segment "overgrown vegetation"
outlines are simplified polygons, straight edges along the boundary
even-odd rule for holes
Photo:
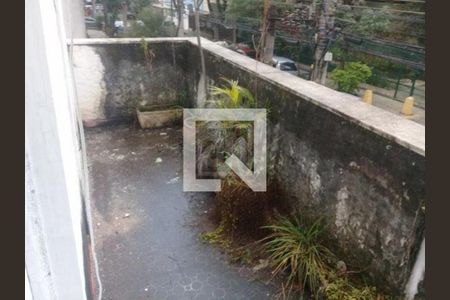
[[[170,24],[165,22],[165,18],[163,12],[153,7],[144,7],[136,17],[142,22],[135,21],[131,21],[131,28],[125,30],[124,36],[129,37],[147,37],[170,36],[175,36],[175,27]]]
[[[375,300],[390,299],[383,295],[377,293],[376,288],[364,285],[362,286],[357,286],[349,282],[348,277],[340,275],[333,273],[329,273],[330,282],[326,283],[324,287],[322,287],[323,292],[326,296],[326,300]]]
[[[386,298],[373,287],[367,285],[358,278],[351,277],[352,272],[348,270],[346,264],[331,250],[326,225],[323,219],[305,219],[298,215],[286,217],[287,208],[283,206],[282,194],[277,189],[274,183],[268,184],[268,192],[254,192],[233,172],[225,172],[221,189],[216,195],[215,219],[217,226],[214,230],[202,233],[201,238],[206,242],[217,245],[228,254],[233,262],[252,264],[259,258],[268,263],[262,268],[273,267],[272,275],[283,282],[280,294],[280,298],[290,298],[292,294],[309,294],[315,299],[344,300],[382,300]],[[238,155],[250,168],[252,164],[241,150],[248,148],[247,139],[248,125],[234,122],[222,122],[221,126],[211,126],[211,122],[202,122],[200,126],[200,142],[198,168],[202,169],[206,164],[201,160],[213,156],[217,165],[216,174],[219,174],[224,161],[230,153],[223,153],[224,149],[233,149],[232,153]],[[214,107],[228,108],[255,107],[256,101],[250,91],[239,85],[237,81],[224,80],[226,84],[222,86],[212,86],[210,95],[214,98],[209,103]],[[366,70],[362,64],[349,65],[351,71]],[[365,72],[365,77],[370,76],[369,72]],[[251,243],[246,237],[250,237]]]
[[[372,75],[367,79],[366,83],[382,88],[391,89],[395,87],[395,83],[398,78],[418,78],[424,81],[424,72],[417,72],[403,65],[390,61],[387,59],[356,51],[353,51],[346,49],[344,44],[340,43],[336,43],[330,50],[333,54],[334,61],[338,63],[338,67],[344,68],[346,62],[363,61],[366,65],[370,67],[372,71]]]
[[[337,90],[348,93],[357,94],[358,88],[360,84],[366,82],[367,80],[372,74],[371,68],[361,62],[357,62],[346,63],[344,67],[339,67],[332,71],[331,77],[337,86]]]
[[[345,263],[339,260],[333,252],[325,246],[326,234],[326,225],[321,218],[309,222],[298,215],[289,218],[277,215],[273,224],[263,227],[270,230],[270,234],[261,240],[264,250],[269,256],[270,263],[273,268],[273,275],[285,276],[284,295],[289,295],[292,289],[303,291],[307,288],[314,299],[343,300],[381,300],[387,298],[381,294],[377,293],[376,288],[368,286],[363,283],[358,283],[351,281]]]
[[[218,244],[232,256],[232,260],[249,261],[249,248],[237,249],[231,246],[237,236],[245,235],[261,237],[261,228],[268,220],[271,213],[272,201],[275,197],[269,192],[264,193],[252,191],[234,172],[230,171],[224,162],[232,154],[236,155],[249,168],[253,168],[253,126],[251,122],[227,122],[203,122],[197,125],[198,134],[197,149],[197,170],[202,174],[222,177],[223,181],[220,193],[216,193],[216,201],[215,216],[218,226],[215,230],[203,234],[202,238],[211,243]],[[210,93],[212,98],[209,102],[210,107],[227,108],[252,108],[256,106],[256,100],[249,90],[241,86],[234,80],[223,79],[224,84],[220,86],[211,86]],[[215,162],[211,169],[211,161]]]
[[[221,87],[217,86],[211,86],[211,96],[213,96],[216,103],[218,107],[223,108],[251,108],[255,107],[255,100],[251,92],[247,89],[239,85],[237,81],[227,79],[223,78],[227,85]]]
[[[248,247],[236,246],[236,244],[230,236],[231,235],[226,234],[223,225],[219,225],[216,229],[207,232],[203,232],[201,235],[202,240],[211,244],[218,245],[222,250],[226,252],[229,257],[232,263],[238,263],[251,264],[253,259],[253,254],[252,250]]]
[[[265,251],[269,254],[269,258],[274,268],[273,275],[287,274],[287,286],[297,285],[301,288],[307,285],[313,290],[317,290],[325,280],[324,276],[326,272],[326,265],[331,263],[333,256],[332,252],[321,243],[323,235],[324,228],[321,220],[319,219],[309,226],[298,216],[292,218],[292,220],[278,215],[274,224],[263,227],[270,230],[271,233],[263,239]]]
[[[203,122],[197,125],[198,134],[197,151],[197,169],[200,174],[204,173],[226,171],[227,167],[224,162],[233,153],[250,168],[252,167],[253,137],[252,123],[248,122]],[[212,98],[208,102],[209,106],[217,108],[251,108],[255,106],[255,99],[249,90],[239,85],[237,81],[223,79],[226,85],[220,86],[212,86],[210,90],[210,94]],[[211,160],[216,162],[212,164]]]

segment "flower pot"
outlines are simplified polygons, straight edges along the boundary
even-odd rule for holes
[[[147,111],[140,111],[138,108],[136,111],[138,120],[140,125],[142,129],[151,128],[156,128],[170,126],[177,123],[181,123],[183,115],[183,108],[174,108],[170,109]]]

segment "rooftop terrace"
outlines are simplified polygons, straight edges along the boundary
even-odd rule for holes
[[[207,217],[213,204],[208,193],[187,193],[182,191],[181,131],[179,127],[151,130],[142,130],[133,125],[136,99],[155,105],[182,105],[186,107],[202,107],[199,96],[202,92],[199,57],[196,40],[191,38],[156,38],[146,40],[154,56],[150,63],[145,57],[138,39],[79,39],[73,41],[73,58],[79,105],[84,124],[89,128],[86,134],[91,183],[91,200],[100,265],[106,299],[139,299],[147,297],[157,299],[260,299],[273,297],[275,288],[255,278],[251,270],[228,264],[226,258],[214,248],[198,241],[198,233],[212,226]],[[359,98],[290,75],[202,39],[206,63],[206,76],[209,83],[217,83],[224,77],[237,80],[255,95],[258,108],[270,102],[271,112],[267,129],[269,176],[277,182],[292,211],[315,211],[326,217],[331,226],[330,232],[349,264],[364,265],[372,281],[387,290],[401,292],[405,286],[424,235],[425,175],[425,129],[423,125],[362,102]]]

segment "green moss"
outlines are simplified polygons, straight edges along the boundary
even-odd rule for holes
[[[372,286],[362,285],[356,285],[350,282],[347,277],[343,276],[339,276],[331,272],[328,274],[330,282],[325,284],[321,290],[322,292],[328,300],[386,300],[391,298],[383,295],[377,292],[376,288]]]
[[[251,264],[253,260],[253,254],[250,249],[244,247],[240,247],[235,245],[230,237],[225,233],[224,226],[220,225],[215,229],[211,231],[201,233],[200,236],[202,240],[210,244],[213,244],[218,246],[229,256],[232,263],[240,263]]]
[[[224,227],[221,225],[215,229],[211,231],[201,233],[200,236],[202,240],[207,242],[211,244],[215,244],[220,246],[225,250],[231,248],[231,242],[226,236],[224,233]]]

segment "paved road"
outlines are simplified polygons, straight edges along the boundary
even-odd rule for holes
[[[425,109],[418,107],[414,107],[412,116],[405,116],[400,113],[403,103],[403,102],[395,100],[389,97],[384,96],[379,94],[374,91],[373,96],[373,101],[372,105],[373,105],[382,109],[403,117],[405,118],[423,125],[425,125]],[[332,88],[334,87],[334,82],[329,78],[327,77],[326,86]],[[362,96],[364,92],[364,89],[360,89],[360,95]]]
[[[110,300],[169,299],[273,299],[274,288],[254,279],[239,266],[229,264],[226,257],[217,248],[202,242],[198,236],[205,227],[206,216],[211,213],[211,197],[204,194],[186,193],[182,192],[182,175],[181,129],[139,130],[123,126],[90,129],[86,133],[95,232],[104,299]]]
[[[88,39],[89,38],[108,38],[108,37],[104,31],[92,29],[88,29],[87,32]]]
[[[403,105],[403,102],[394,100],[390,98],[374,93],[373,96],[373,105],[401,116],[407,119],[411,120],[420,124],[425,125],[425,110],[421,108],[417,107],[413,108],[413,116],[405,116],[400,113],[401,109]]]

